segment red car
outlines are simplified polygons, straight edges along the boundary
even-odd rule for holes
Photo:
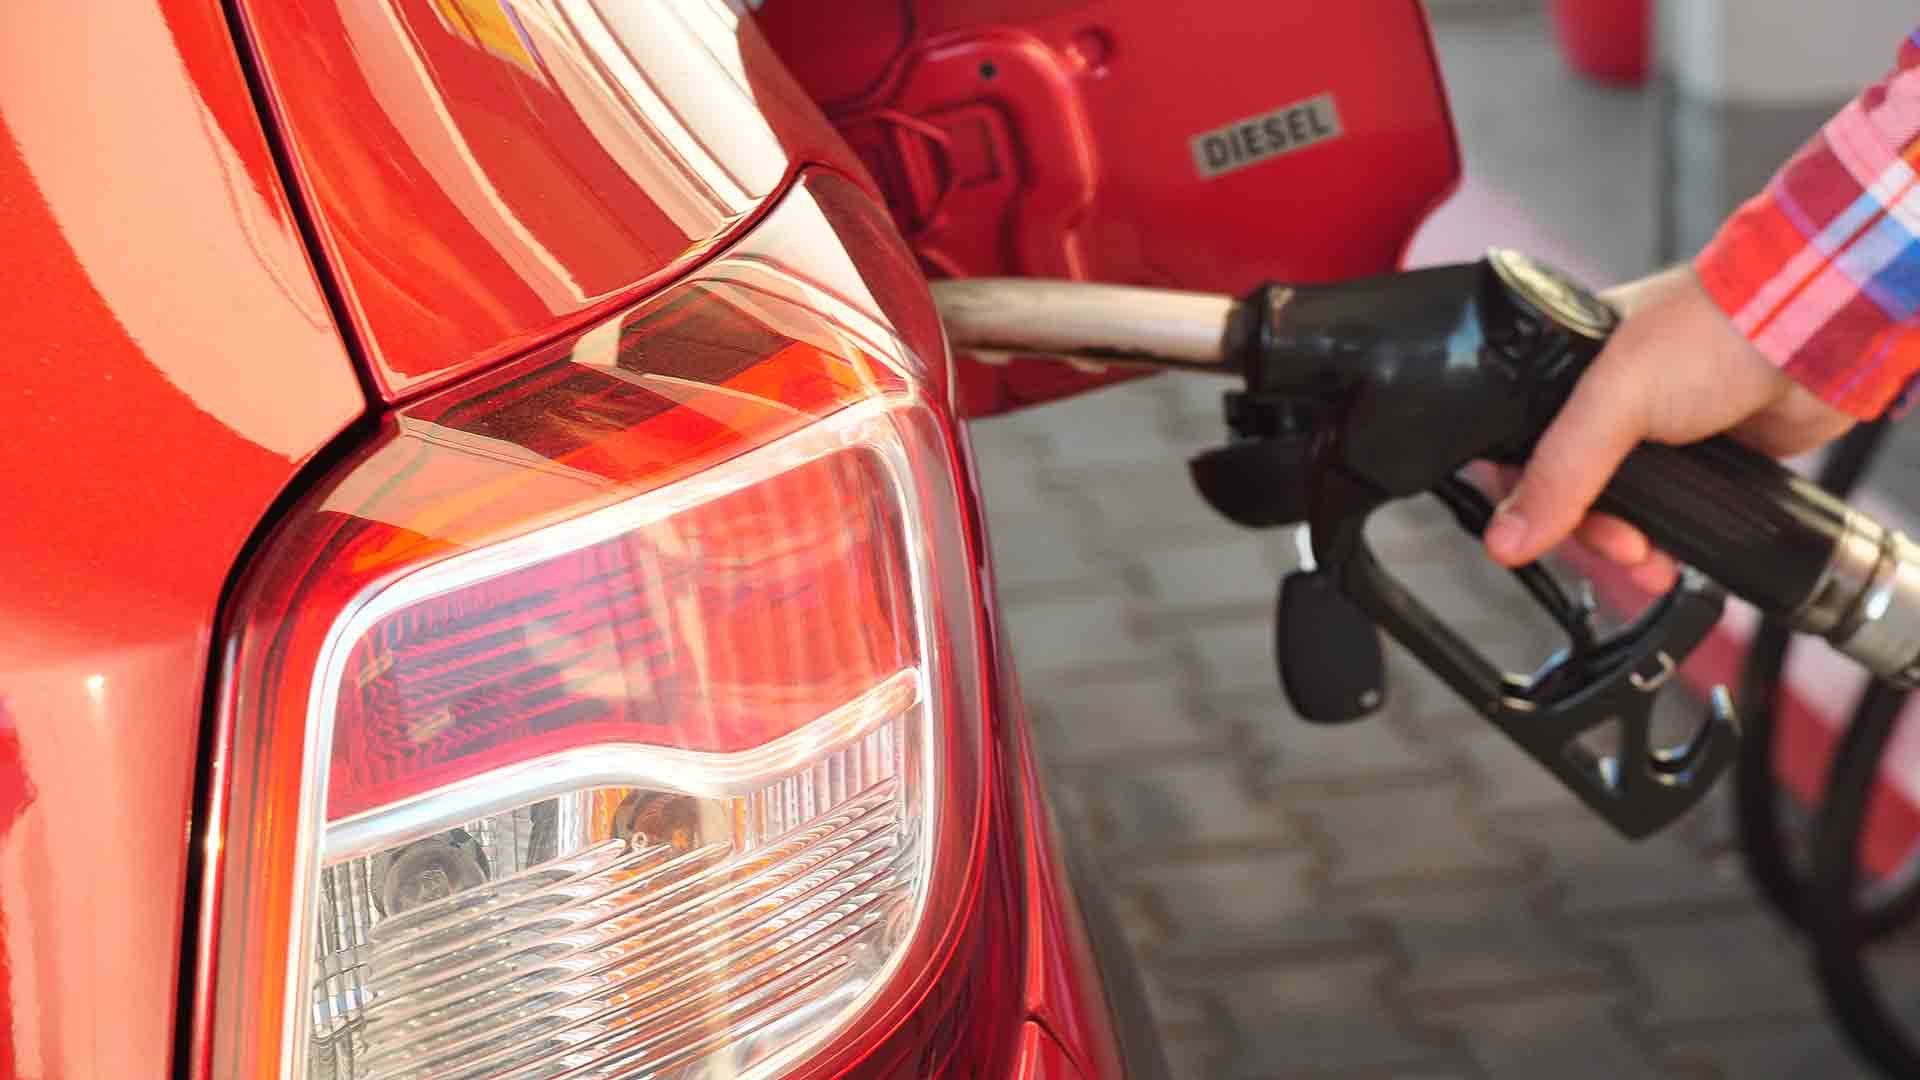
[[[168,0],[128,5],[19,0],[0,9],[0,204],[9,390],[0,405],[0,1074],[24,1078],[1155,1076],[1163,1070],[1128,959],[1050,832],[1011,662],[996,631],[990,571],[960,418],[1060,395],[1098,380],[1035,365],[983,366],[949,357],[925,276],[993,271],[1242,289],[1262,277],[1329,278],[1388,268],[1458,167],[1418,4],[1221,4],[1205,18],[1142,3],[787,2],[750,17],[714,0]]]

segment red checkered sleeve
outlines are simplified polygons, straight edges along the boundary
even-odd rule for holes
[[[1920,109],[1920,29],[1900,45],[1897,68],[1838,113],[1772,179],[1764,191],[1738,209],[1693,263],[1703,286],[1739,330],[1788,375],[1835,406],[1864,419],[1883,413],[1920,370]]]

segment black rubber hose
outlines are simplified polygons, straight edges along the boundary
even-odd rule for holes
[[[1783,624],[1770,619],[1763,622],[1749,646],[1737,693],[1742,737],[1733,783],[1740,854],[1745,873],[1761,897],[1788,923],[1805,931],[1804,907],[1806,882],[1792,859],[1790,842],[1780,820],[1779,796],[1774,767],[1775,711],[1779,683],[1792,632]]]
[[[1751,641],[1741,675],[1737,697],[1743,734],[1735,777],[1736,816],[1743,867],[1758,892],[1789,924],[1806,931],[1805,899],[1808,883],[1791,856],[1791,845],[1782,826],[1775,770],[1778,690],[1793,632],[1779,620],[1765,619]],[[1835,446],[1816,477],[1820,486],[1840,497],[1850,497],[1883,444],[1889,427],[1884,420],[1857,426]]]
[[[1795,867],[1781,819],[1775,772],[1778,689],[1793,634],[1783,624],[1766,619],[1750,646],[1740,688],[1745,736],[1735,781],[1742,860],[1757,890],[1786,920],[1807,933],[1814,947],[1816,972],[1832,1019],[1873,1065],[1892,1077],[1920,1077],[1920,1052],[1880,991],[1866,960],[1867,947],[1920,912],[1920,880],[1893,880],[1888,898],[1870,898],[1858,858],[1883,756],[1909,695],[1879,680],[1869,684],[1836,748],[1810,841],[1811,867],[1805,876]],[[1844,498],[1853,492],[1885,439],[1888,425],[1880,422],[1856,428],[1835,450],[1819,473],[1820,485]]]
[[[1906,692],[1876,680],[1863,697],[1835,755],[1812,838],[1812,869],[1803,912],[1815,949],[1815,965],[1831,1017],[1873,1064],[1893,1078],[1920,1077],[1920,1053],[1887,1003],[1866,961],[1866,947],[1875,935],[1869,914],[1859,906],[1864,877],[1858,856],[1884,754],[1908,696]]]

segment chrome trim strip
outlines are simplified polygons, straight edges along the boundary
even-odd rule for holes
[[[1859,599],[1869,588],[1886,556],[1886,532],[1878,523],[1851,509],[1844,517],[1842,533],[1806,602],[1789,619],[1798,629],[1821,636],[1837,636],[1843,639],[1852,631],[1847,622],[1858,617],[1855,609]]]
[[[1877,675],[1905,686],[1913,686],[1920,673],[1920,548],[1903,534],[1889,530],[1884,535],[1881,559],[1869,585],[1858,597],[1849,624],[1841,628],[1845,638],[1835,643],[1840,649]]]
[[[488,815],[571,792],[602,787],[640,787],[706,797],[746,795],[810,766],[810,758],[845,747],[923,702],[923,689],[919,671],[904,669],[847,704],[763,746],[737,753],[714,753],[627,743],[578,747],[496,769],[400,802],[327,823],[320,860],[326,865],[403,844]]]
[[[1910,687],[1920,681],[1920,544],[1858,512],[1849,510],[1829,561],[1809,601],[1787,620],[1797,629],[1827,639],[1834,647],[1880,677]]]

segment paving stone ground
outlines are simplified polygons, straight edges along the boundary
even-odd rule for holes
[[[1144,970],[1177,1074],[1189,1077],[1847,1077],[1861,1075],[1825,1027],[1801,953],[1754,901],[1732,860],[1725,805],[1709,804],[1667,834],[1636,845],[1615,837],[1405,655],[1391,656],[1392,700],[1380,716],[1346,728],[1312,728],[1291,714],[1275,682],[1270,643],[1273,584],[1292,556],[1291,538],[1219,525],[1184,480],[1184,460],[1211,437],[1187,410],[1197,391],[1164,376],[974,426],[1006,616],[1056,805],[1076,842],[1091,844]],[[1538,644],[1529,603],[1425,508],[1411,507],[1383,524],[1406,540],[1394,566],[1416,591],[1430,590],[1454,611],[1472,606],[1476,639],[1496,650]],[[1098,455],[1080,454],[1079,432],[1102,432]]]
[[[973,427],[1006,615],[1055,801],[1075,842],[1091,845],[1146,973],[1154,1010],[1179,1076],[1240,1078],[1842,1078],[1862,1075],[1822,1019],[1802,953],[1755,901],[1733,863],[1725,802],[1710,803],[1669,833],[1638,845],[1619,840],[1404,655],[1391,657],[1392,701],[1381,717],[1342,729],[1312,729],[1291,715],[1274,681],[1270,640],[1274,580],[1292,560],[1291,536],[1242,531],[1215,518],[1188,486],[1183,461],[1216,437],[1219,386],[1200,376],[1160,376]],[[1442,5],[1439,29],[1472,166],[1515,190],[1617,182],[1619,164],[1555,160],[1529,149],[1525,129],[1475,137],[1514,117],[1500,78],[1559,79],[1536,12],[1515,4]],[[1542,640],[1532,608],[1432,506],[1408,504],[1382,522],[1375,542],[1413,588],[1464,621],[1490,650],[1525,656]],[[1636,106],[1559,81],[1532,98],[1553,107],[1630,119]],[[1568,227],[1605,236],[1602,264],[1623,274],[1640,269],[1612,211]]]

